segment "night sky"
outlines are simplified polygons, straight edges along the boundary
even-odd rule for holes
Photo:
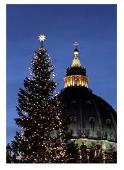
[[[55,78],[58,83],[57,91],[59,92],[64,86],[63,79],[65,75],[66,69],[72,62],[73,56],[73,51],[74,47],[73,44],[76,40],[79,43],[80,59],[81,64],[86,66],[87,70],[87,74],[89,78],[89,88],[93,90],[96,95],[100,96],[116,109],[117,106],[116,101],[116,87],[117,89],[116,80],[116,14],[117,10],[115,5],[7,5],[7,141],[11,141],[13,138],[17,129],[14,119],[17,115],[16,111],[17,99],[17,94],[20,87],[23,87],[23,79],[30,74],[28,69],[31,65],[31,60],[35,50],[40,46],[37,36],[41,33],[45,33],[47,36],[47,40],[45,44],[55,66]]]

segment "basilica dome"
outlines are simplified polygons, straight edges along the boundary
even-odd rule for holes
[[[80,139],[86,143],[87,141],[91,141],[91,143],[94,141],[98,141],[105,144],[106,140],[116,150],[116,144],[117,138],[116,136],[117,114],[110,104],[100,97],[93,93],[93,91],[89,88],[88,87],[88,77],[86,73],[86,68],[80,64],[79,57],[79,51],[76,47],[74,50],[74,57],[71,65],[67,68],[66,75],[64,79],[64,89],[60,92],[60,97],[63,102],[65,106],[65,114],[73,114],[73,121],[69,126],[69,131],[71,132],[74,139]]]

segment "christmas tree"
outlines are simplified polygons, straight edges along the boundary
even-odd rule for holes
[[[19,89],[18,98],[18,104],[17,106],[18,118],[15,119],[16,123],[21,129],[18,133],[17,131],[14,141],[12,141],[11,146],[12,150],[10,155],[14,155],[15,159],[10,162],[31,163],[59,163],[66,162],[66,147],[63,130],[64,129],[62,121],[62,112],[60,108],[60,103],[55,95],[55,91],[56,85],[55,81],[53,80],[54,72],[54,68],[52,64],[51,60],[44,45],[44,41],[46,40],[46,36],[40,34],[39,39],[41,43],[41,47],[36,51],[34,56],[32,60],[31,75],[25,78],[24,83],[24,87]]]
[[[11,145],[8,143],[6,147],[7,150],[6,155],[6,160],[9,164],[10,163],[12,162],[12,158],[11,151],[12,153]]]

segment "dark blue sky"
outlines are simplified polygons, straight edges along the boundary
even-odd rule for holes
[[[23,80],[29,74],[28,67],[30,67],[31,60],[34,52],[40,45],[36,37],[41,33],[45,33],[49,39],[46,42],[47,49],[52,58],[53,62],[55,66],[56,79],[59,84],[58,87],[58,91],[63,88],[63,80],[67,67],[71,64],[73,57],[73,41],[79,41],[80,59],[81,63],[86,66],[87,70],[87,74],[89,78],[89,86],[93,91],[93,92],[107,101],[116,109],[116,40],[116,5],[7,5],[7,141],[12,140],[14,135],[17,128],[13,119],[17,116],[16,110],[17,98],[17,94],[20,87],[23,87]]]

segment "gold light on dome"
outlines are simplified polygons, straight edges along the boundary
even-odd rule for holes
[[[38,40],[41,42],[43,42],[47,39],[46,35],[42,34],[38,36]]]
[[[65,83],[64,87],[67,88],[65,87],[76,86],[83,86],[88,87],[88,81],[87,77],[80,75],[71,75],[73,76],[68,76],[64,78],[64,83]]]
[[[76,57],[74,57],[71,67],[80,67],[81,65],[79,59]]]

